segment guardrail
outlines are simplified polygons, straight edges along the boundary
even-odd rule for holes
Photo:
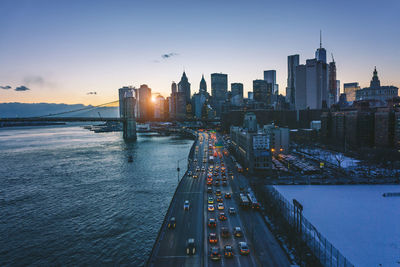
[[[187,169],[176,188],[167,211],[165,215],[162,223],[158,232],[157,237],[153,245],[153,247],[146,263],[146,266],[151,266],[152,262],[152,258],[154,257],[154,253],[156,248],[160,241],[160,237],[163,229],[167,222],[167,220],[171,210],[172,204],[174,200],[177,193],[178,192],[183,180],[187,175],[188,169]],[[188,157],[189,159],[193,157],[194,152],[197,141],[197,135],[196,138],[190,150]],[[192,132],[193,136],[194,135],[196,133]]]

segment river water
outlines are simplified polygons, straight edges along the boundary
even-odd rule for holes
[[[75,125],[0,129],[0,266],[7,266],[106,265],[142,266],[147,259],[177,184],[176,161],[185,157],[180,163],[181,167],[186,166],[186,159],[193,141],[175,137],[159,137],[139,136],[137,142],[125,143],[122,139],[122,133],[110,133],[96,134]],[[128,155],[133,155],[133,163],[128,163]]]

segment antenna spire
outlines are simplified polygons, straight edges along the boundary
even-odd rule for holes
[[[334,61],[335,63],[333,53],[331,53],[333,63]]]
[[[320,48],[322,48],[322,30],[320,30]]]

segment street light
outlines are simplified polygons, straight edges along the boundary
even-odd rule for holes
[[[185,159],[188,159],[185,157],[183,158],[182,158],[178,160],[177,161],[177,178],[179,184],[180,171],[179,162]]]

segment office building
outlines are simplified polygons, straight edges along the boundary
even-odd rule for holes
[[[398,96],[398,88],[394,86],[381,86],[377,71],[375,66],[372,79],[370,83],[370,87],[367,87],[356,91],[356,100],[371,100],[376,102],[375,106],[386,106],[387,100],[391,99]]]
[[[185,72],[183,72],[180,82],[178,84],[178,92],[184,93],[185,97],[185,99],[186,103],[190,103],[191,95],[190,84],[188,81],[188,79]]]
[[[288,76],[287,80],[286,97],[287,102],[289,103],[291,108],[295,108],[295,94],[296,86],[295,88],[296,82],[296,68],[299,64],[299,56],[297,53],[296,55],[292,55],[288,56]]]
[[[345,83],[343,84],[344,92],[345,96],[346,94],[346,101],[351,103],[356,100],[356,91],[360,89],[359,83],[358,82],[354,82],[352,83]]]
[[[201,78],[199,93],[206,95],[207,93],[207,86],[206,82],[204,78],[204,75],[202,75],[202,80]]]
[[[227,81],[228,77],[227,74],[218,73],[214,73],[212,74],[211,75],[211,86],[212,100],[211,102],[214,109],[215,109],[218,117],[219,115],[220,117],[222,104],[224,103],[227,98],[228,80]]]
[[[230,130],[230,134],[231,142],[234,154],[239,162],[251,173],[259,172],[263,172],[267,171],[271,169],[271,165],[272,159],[269,144],[269,139],[267,135],[263,132],[254,131],[250,131],[246,128],[231,126]],[[246,117],[253,122],[250,123],[253,124],[254,114],[250,114]],[[255,126],[257,123],[255,120]]]
[[[254,95],[253,92],[248,92],[248,98],[249,100],[253,100]]]
[[[269,142],[269,146],[272,154],[284,154],[288,153],[289,149],[290,138],[289,135],[289,128],[283,127],[277,127],[277,126],[273,124],[268,124],[270,125],[264,125],[263,130],[264,133],[268,136]]]
[[[328,104],[328,65],[322,61],[315,59],[310,59],[306,61],[306,65],[300,65],[296,67],[296,91],[295,93],[296,97],[295,101],[297,110],[306,109],[317,109],[326,108]]]
[[[267,83],[271,84],[272,89],[272,93],[275,97],[276,96],[279,94],[279,87],[277,83],[276,82],[276,70],[266,70],[268,71],[264,71],[264,80],[268,82]]]
[[[258,102],[263,103],[267,106],[272,104],[273,87],[272,89],[273,84],[265,80],[254,80],[253,83],[253,100]]]
[[[326,52],[325,48],[322,47],[322,32],[320,32],[320,47],[316,50],[315,55],[315,59],[318,61],[320,61],[326,64],[327,62]]]
[[[160,95],[159,95],[155,98],[154,107],[154,118],[158,120],[163,120],[167,117],[165,117],[166,113],[165,106],[165,101],[166,101],[164,97]]]
[[[142,119],[143,120],[151,120],[153,117],[153,111],[151,99],[151,88],[149,88],[146,84],[142,84],[138,90],[138,118]]]
[[[332,62],[329,63],[329,87],[328,103],[328,107],[329,107],[337,102],[338,95],[336,75],[336,64],[332,56]]]
[[[234,106],[241,106],[243,103],[243,84],[241,83],[231,83],[231,104]]]

